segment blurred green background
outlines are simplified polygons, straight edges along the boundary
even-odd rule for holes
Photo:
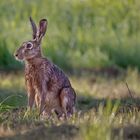
[[[42,43],[42,48],[45,55],[62,68],[69,71],[74,69],[78,70],[81,69],[85,69],[102,68],[107,67],[114,66],[122,68],[132,67],[136,67],[140,70],[140,54],[139,56],[140,48],[140,1],[138,0],[70,0],[4,0],[0,0],[0,69],[8,70],[12,70],[21,69],[21,64],[15,60],[13,56],[13,52],[19,47],[22,42],[32,38],[31,37],[32,33],[31,28],[29,21],[29,16],[33,16],[32,17],[37,24],[41,18],[48,18],[48,28],[47,33]]]

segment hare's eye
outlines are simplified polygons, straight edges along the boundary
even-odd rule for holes
[[[26,46],[27,49],[32,49],[33,45],[33,44],[28,42]]]

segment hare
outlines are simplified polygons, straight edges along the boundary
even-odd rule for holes
[[[19,49],[17,49],[14,55],[17,60],[25,61],[25,83],[27,91],[28,99],[28,105],[31,110],[34,104],[36,105],[36,106],[39,110],[40,114],[45,114],[49,116],[50,116],[52,111],[55,111],[58,117],[64,116],[67,117],[71,116],[75,110],[76,94],[68,78],[64,73],[63,71],[50,61],[46,58],[42,56],[41,47],[41,41],[44,36],[46,32],[48,23],[46,19],[42,19],[40,20],[38,28],[37,27],[32,18],[30,16],[30,21],[32,28],[33,32],[32,36],[33,36],[32,40],[27,41],[23,43],[22,44]]]

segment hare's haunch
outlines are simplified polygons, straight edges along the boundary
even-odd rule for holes
[[[73,114],[75,106],[76,95],[74,90],[71,85],[69,80],[62,70],[55,65],[46,58],[43,57],[41,51],[41,41],[46,32],[47,26],[47,20],[45,19],[40,20],[38,29],[35,24],[31,17],[30,16],[30,20],[33,32],[33,39],[29,41],[22,43],[22,44],[15,54],[15,58],[19,60],[24,60],[25,62],[25,80],[28,97],[28,105],[31,109],[33,107],[34,103],[38,109],[39,107],[40,113],[41,114],[45,114],[49,116],[51,115],[52,110],[54,110],[58,116],[59,117],[63,116],[67,117]]]

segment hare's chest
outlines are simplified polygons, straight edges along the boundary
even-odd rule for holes
[[[36,90],[36,91],[40,89],[41,85],[41,80],[38,70],[31,67],[27,69],[26,68],[25,75],[25,80],[29,82],[27,82],[29,85],[30,86],[35,90]]]

